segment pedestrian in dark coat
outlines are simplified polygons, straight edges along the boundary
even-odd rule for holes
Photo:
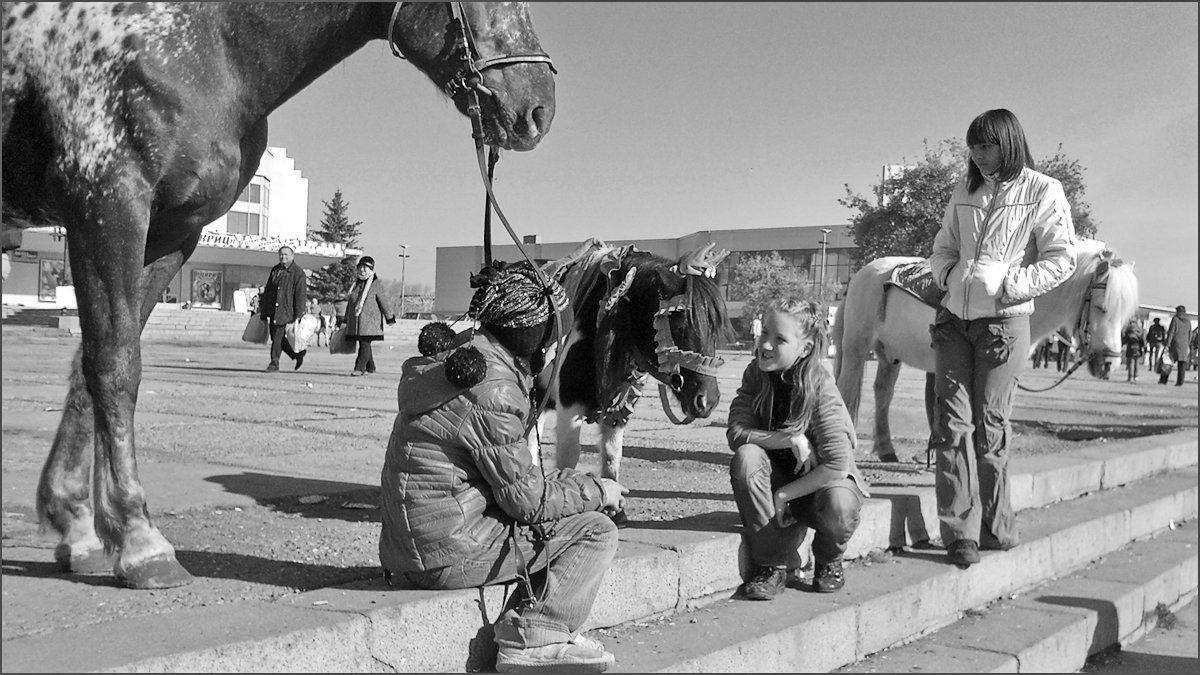
[[[304,315],[307,307],[307,278],[303,269],[294,262],[294,250],[287,245],[279,249],[279,263],[271,269],[267,283],[260,297],[259,309],[261,318],[268,323],[271,340],[270,362],[266,370],[270,372],[278,371],[278,363],[282,351],[295,361],[294,369],[299,369],[304,361],[306,349],[296,353],[285,335],[286,326]]]
[[[358,342],[358,352],[352,376],[361,376],[376,372],[376,365],[374,361],[372,343],[384,340],[384,320],[389,325],[395,324],[396,318],[384,296],[379,293],[378,277],[374,273],[374,259],[369,256],[363,256],[359,261],[356,269],[357,277],[346,299],[346,308],[343,322],[346,327],[346,338]]]
[[[1192,329],[1190,320],[1187,316],[1185,305],[1178,305],[1166,332],[1166,347],[1167,355],[1175,363],[1176,381],[1176,386],[1183,386],[1185,375],[1190,358],[1190,334]],[[1159,384],[1167,384],[1171,370],[1164,368],[1160,370]]]

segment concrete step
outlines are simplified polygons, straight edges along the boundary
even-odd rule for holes
[[[866,506],[848,556],[863,559],[863,569],[851,569],[845,591],[828,597],[790,591],[780,603],[732,603],[761,610],[796,605],[797,611],[834,605],[833,624],[808,623],[834,638],[832,645],[791,655],[780,667],[833,669],[956,618],[955,613],[1077,567],[1138,537],[1195,515],[1197,440],[1194,431],[1094,446],[1052,459],[1014,458],[1010,471],[1025,544],[1003,555],[991,554],[965,573],[944,564],[940,550],[889,559],[882,549],[920,542],[936,531],[931,488],[877,488]],[[467,671],[491,667],[495,652],[490,630],[513,586],[438,592],[388,589],[380,579],[293,595],[276,602],[243,602],[118,621],[5,642],[4,671],[151,670],[256,671]],[[731,605],[726,599],[738,584],[739,537],[736,513],[716,512],[669,523],[647,523],[621,530],[621,546],[585,629],[625,626],[694,609]],[[632,642],[614,643],[622,669],[653,670],[698,657],[698,645],[720,644],[705,633],[684,633],[674,660],[652,663],[628,650]],[[748,614],[725,625],[791,626],[786,615]],[[774,670],[741,662],[699,660],[695,666],[707,670]],[[1070,512],[1084,520],[1073,528],[1039,524],[1052,514]],[[70,650],[56,648],[65,642],[82,648]],[[888,564],[865,565],[871,560],[890,560]],[[843,633],[860,624],[863,633]]]
[[[1197,522],[1193,520],[1122,548],[1077,571],[1023,593],[1012,594],[964,616],[955,623],[905,645],[879,652],[835,672],[1073,672],[1081,670],[1090,656],[1115,646],[1124,647],[1142,638],[1166,611],[1175,611],[1195,599],[1197,584]]]
[[[963,613],[1067,574],[1134,541],[1196,517],[1197,470],[1191,467],[1038,509],[1028,509],[1020,515],[1021,545],[1007,552],[984,551],[981,562],[964,570],[947,563],[942,548],[915,548],[847,567],[845,589],[830,595],[789,589],[769,602],[723,599],[699,610],[654,621],[638,621],[597,633],[618,658],[614,672],[825,672],[839,668],[957,621]]]

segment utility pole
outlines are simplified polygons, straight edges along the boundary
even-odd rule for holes
[[[823,291],[825,286],[826,274],[827,237],[832,230],[825,228],[821,228],[822,236],[820,243],[821,245],[821,263],[820,286],[818,293],[819,296]]]
[[[402,263],[400,317],[403,318],[405,311],[406,296],[405,295],[405,282],[406,260],[410,257],[407,253],[407,245],[399,244],[402,250],[402,251],[399,255]]]

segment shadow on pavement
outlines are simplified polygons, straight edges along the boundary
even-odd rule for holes
[[[380,487],[362,484],[266,474],[251,472],[210,476],[204,480],[219,484],[228,491],[250,497],[260,504],[279,512],[300,515],[310,518],[337,519],[358,522],[366,521],[380,522],[379,501]]]
[[[629,518],[628,528],[642,530],[685,530],[703,532],[739,532],[741,525],[737,512],[717,511],[666,521],[640,521],[636,511],[626,511]]]
[[[685,450],[677,450],[639,446],[627,446],[623,448],[622,456],[626,458],[632,458],[654,462],[685,461],[707,463],[722,466],[728,466],[732,457],[732,453],[724,453],[707,451]]]

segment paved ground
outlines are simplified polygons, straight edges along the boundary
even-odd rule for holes
[[[49,633],[62,628],[199,606],[273,598],[378,575],[378,473],[395,412],[395,387],[402,361],[417,351],[411,342],[386,343],[376,352],[380,373],[364,378],[349,378],[353,358],[312,350],[303,370],[265,374],[266,348],[244,345],[146,343],[137,422],[139,468],[153,519],[177,548],[179,559],[198,579],[186,588],[137,593],[115,587],[109,576],[62,576],[53,568],[54,539],[38,533],[31,509],[36,481],[60,417],[66,374],[76,341],[26,329],[3,329],[3,639]],[[715,511],[735,511],[728,485],[724,428],[729,400],[749,356],[730,353],[721,373],[723,400],[713,418],[674,428],[650,400],[644,400],[627,432],[623,481],[631,488],[630,511],[635,523],[666,529]],[[1179,388],[1081,378],[1046,393],[1018,395],[1014,429],[1014,453],[1044,453],[1081,443],[1154,434],[1197,424],[1196,384]],[[920,404],[924,376],[908,369],[902,374],[892,418],[904,464],[885,466],[869,463],[871,387],[864,390],[864,413],[859,425],[865,472],[874,484],[932,482],[923,465],[924,416]],[[1040,370],[1028,373],[1029,384],[1049,385],[1055,374]],[[582,468],[596,467],[596,454],[585,452]]]

